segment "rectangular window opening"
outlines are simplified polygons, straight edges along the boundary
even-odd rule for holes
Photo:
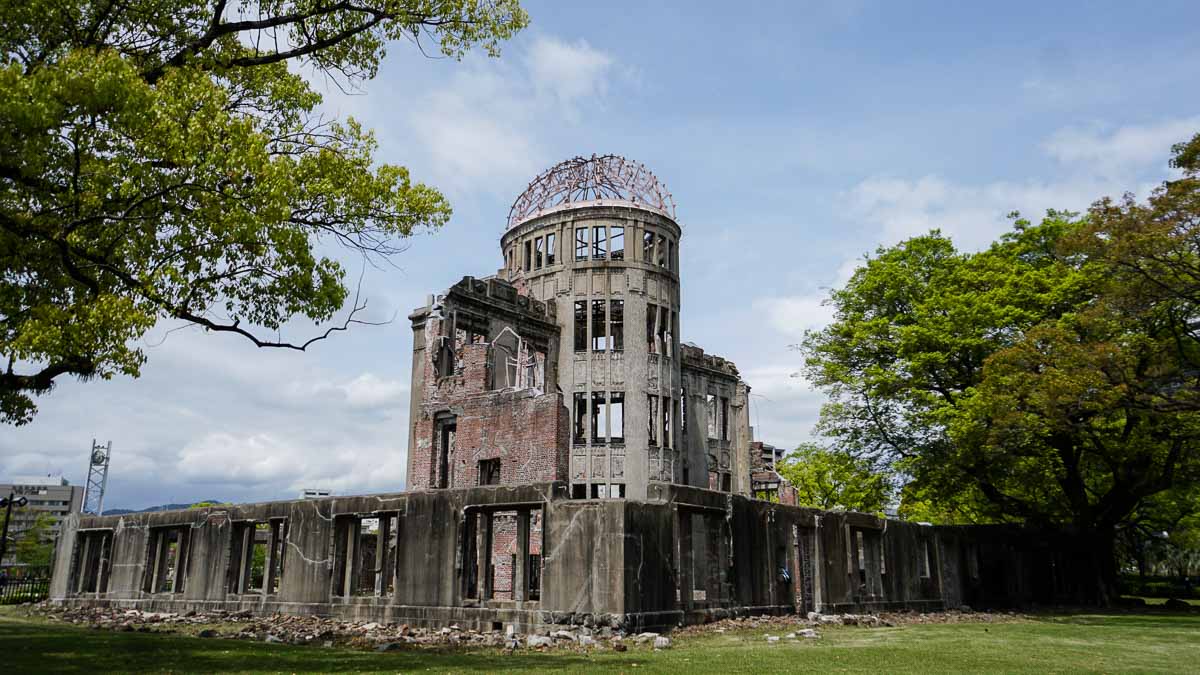
[[[729,400],[725,397],[721,397],[720,402],[721,406],[720,411],[721,435],[721,439],[726,441],[730,440],[729,429]]]
[[[595,226],[592,231],[593,239],[593,251],[592,256],[594,260],[603,260],[607,258],[607,237],[606,226]]]
[[[646,306],[646,336],[648,353],[652,354],[656,354],[660,353],[657,337],[657,330],[658,306],[648,303]]]
[[[556,240],[556,234],[550,233],[545,236],[546,246],[546,265],[551,266],[556,264],[557,251]]]
[[[573,428],[573,445],[582,445],[586,444],[586,431],[585,422],[587,418],[587,402],[586,393],[582,392],[575,392],[573,398],[574,421]]]
[[[592,444],[605,444],[607,440],[608,414],[606,395],[604,392],[593,392],[591,399],[590,422],[591,420],[591,440]]]
[[[191,526],[170,527],[156,528],[151,530],[149,555],[147,561],[145,581],[143,587],[147,593],[181,593],[185,586],[188,557],[191,540]]]
[[[713,394],[707,394],[706,399],[706,417],[707,435],[709,439],[718,439],[718,426],[717,397]]]
[[[653,232],[649,231],[645,231],[643,234],[643,244],[642,261],[651,265],[654,261],[654,256],[653,258],[655,236]]]
[[[449,488],[451,483],[449,474],[451,465],[451,458],[455,449],[456,427],[456,417],[451,416],[435,420],[435,438],[438,460],[436,466],[436,473],[434,484],[437,488]]]
[[[524,243],[524,271],[528,272],[531,271],[532,263],[532,242],[527,239]]]
[[[587,323],[588,325],[587,300],[574,301],[574,350],[578,352],[587,351],[588,338]]]
[[[606,316],[607,304],[607,300],[592,300],[592,350],[600,352],[607,351],[609,341],[607,332],[605,329],[607,322]]]
[[[582,483],[574,483],[571,488],[571,499],[586,499],[587,493],[587,485]]]
[[[620,260],[624,260],[624,227],[613,226],[610,230],[610,259],[615,261]]]
[[[544,240],[541,236],[535,239],[534,269],[540,269],[543,267],[544,259]]]
[[[666,244],[667,240],[665,235],[659,234],[656,255],[657,253],[657,265],[661,267],[667,267],[667,251]]]
[[[650,446],[658,446],[657,433],[657,428],[659,424],[658,403],[658,397],[653,395],[647,395],[648,425],[648,442]]]
[[[612,351],[623,351],[623,300],[609,300],[609,346]]]
[[[479,460],[478,465],[478,484],[482,486],[491,485],[499,485],[501,481],[501,462],[500,458]]]
[[[619,444],[624,443],[624,392],[611,392],[609,395],[609,417],[610,430],[609,442]]]
[[[576,261],[586,261],[588,258],[588,227],[579,227],[575,229],[575,257]]]
[[[671,318],[672,312],[666,307],[659,307],[660,314],[659,318],[657,331],[659,352],[670,358],[672,351],[673,338],[671,330]]]

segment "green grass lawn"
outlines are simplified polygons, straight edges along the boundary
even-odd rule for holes
[[[449,651],[412,650],[381,653],[315,646],[301,647],[222,639],[203,639],[176,635],[108,632],[26,618],[16,609],[1,609],[0,620],[0,671],[7,673],[82,672],[272,672],[295,673],[330,672],[519,672],[608,670],[628,673],[753,672],[766,673],[803,671],[946,672],[1200,672],[1200,614],[1090,614],[1046,616],[1005,623],[925,624],[876,629],[845,627],[823,628],[821,640],[766,642],[763,630],[678,637],[674,648],[660,652],[633,645],[628,652],[601,651],[588,654],[559,651],[540,653],[523,650],[511,656],[495,650]]]

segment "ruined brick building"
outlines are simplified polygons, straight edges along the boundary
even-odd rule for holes
[[[217,608],[318,614],[424,624],[458,623],[484,629],[514,624],[520,631],[577,622],[625,628],[666,627],[736,614],[1015,604],[1077,598],[1073,567],[1087,563],[1062,537],[1000,527],[933,527],[844,512],[823,512],[795,506],[795,494],[775,472],[776,449],[750,438],[747,386],[732,363],[680,341],[682,231],[666,188],[643,166],[611,155],[566,161],[536,178],[514,204],[499,243],[503,267],[494,275],[464,278],[411,314],[413,341],[407,491],[386,494],[335,497],[104,517],[73,516],[62,526],[51,593],[54,602],[176,610]]]

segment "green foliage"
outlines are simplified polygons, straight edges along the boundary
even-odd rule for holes
[[[477,44],[491,53],[529,21],[515,0],[367,0],[350,4],[323,0],[277,0],[229,5],[225,0],[95,0],[0,0],[0,250],[0,352],[6,363],[0,374],[0,417],[11,423],[27,423],[36,411],[32,396],[46,392],[64,374],[85,378],[137,375],[146,355],[133,343],[162,318],[244,336],[260,347],[302,348],[352,324],[363,306],[356,296],[348,319],[303,343],[274,338],[286,321],[299,316],[317,323],[330,320],[350,297],[341,263],[317,252],[325,242],[357,255],[387,259],[402,248],[397,242],[422,228],[438,228],[448,220],[451,209],[439,191],[412,180],[406,168],[374,162],[375,137],[352,119],[328,121],[316,110],[321,98],[297,72],[308,68],[351,85],[374,76],[390,39],[433,43],[444,56],[458,57]]]
[[[797,491],[798,505],[824,509],[844,509],[870,513],[882,512],[890,503],[892,488],[891,476],[885,472],[875,471],[870,463],[844,452],[826,449],[814,444],[803,444],[777,464],[777,472],[791,483]]]
[[[50,567],[53,558],[54,548],[54,535],[51,529],[56,521],[53,516],[48,513],[41,513],[35,519],[32,525],[16,535],[10,531],[10,537],[16,538],[13,546],[16,562],[33,567]]]
[[[1176,147],[1176,162],[1186,176],[1159,188],[1144,206],[1128,197],[1118,204],[1102,199],[1084,217],[1053,211],[1037,226],[1023,220],[989,249],[975,254],[961,254],[937,231],[876,252],[831,299],[836,319],[826,330],[808,334],[804,346],[809,377],[831,395],[819,425],[840,449],[892,465],[913,479],[911,507],[942,518],[956,511],[974,521],[1014,519],[1037,524],[1072,525],[1111,543],[1116,530],[1161,494],[1200,483],[1200,217],[1200,184],[1194,159],[1200,137]]]

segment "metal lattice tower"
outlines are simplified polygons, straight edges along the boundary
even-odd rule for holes
[[[97,515],[103,515],[103,506],[111,454],[111,440],[105,445],[98,444],[94,438],[89,456],[89,468],[85,494],[83,502],[82,512]]]

